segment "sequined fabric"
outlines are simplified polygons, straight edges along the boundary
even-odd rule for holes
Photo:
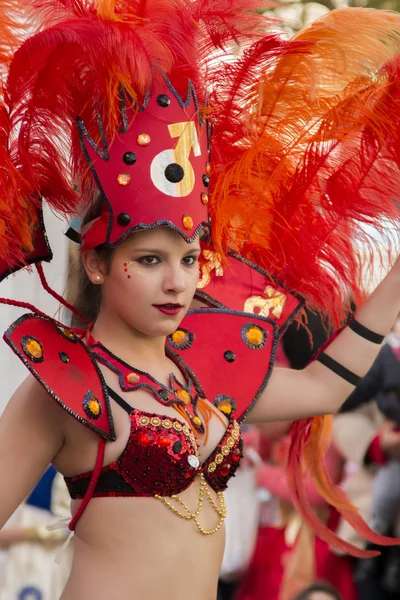
[[[102,469],[93,497],[134,496],[171,496],[182,492],[189,487],[196,475],[202,473],[210,486],[217,492],[226,489],[228,481],[235,473],[242,455],[242,443],[239,427],[235,420],[231,419],[228,428],[218,445],[203,465],[196,456],[198,450],[195,436],[186,424],[176,419],[133,409],[130,415],[131,430],[128,442],[119,459]],[[93,473],[89,472],[65,479],[72,499],[83,499]]]

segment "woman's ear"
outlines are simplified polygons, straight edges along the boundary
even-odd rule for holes
[[[105,270],[104,266],[104,262],[99,256],[96,250],[89,250],[82,253],[81,256],[82,262],[85,269],[88,277],[91,282],[96,285],[100,285],[104,283]]]

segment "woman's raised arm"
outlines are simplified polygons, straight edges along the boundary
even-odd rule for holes
[[[353,384],[320,362],[315,360],[302,371],[274,368],[269,383],[249,417],[249,422],[257,422],[281,420],[294,420],[319,415],[335,413],[354,388]],[[400,310],[400,259],[397,259],[395,265],[359,310],[355,317],[358,323],[371,331],[384,336],[389,332]],[[366,339],[347,326],[326,349],[325,354],[347,370],[345,374],[354,382],[357,377],[363,377],[372,365],[381,346]]]
[[[63,446],[63,432],[64,412],[33,377],[29,376],[13,395],[0,419],[0,527],[1,529],[16,509],[24,500],[37,482],[47,467]]]

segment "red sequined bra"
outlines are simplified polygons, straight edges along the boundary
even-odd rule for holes
[[[188,426],[178,419],[146,412],[133,408],[110,388],[108,393],[124,410],[130,414],[131,428],[129,439],[125,448],[118,460],[102,468],[101,472],[92,497],[121,496],[172,496],[181,493],[190,486],[196,475],[202,474],[207,483],[217,492],[225,491],[229,479],[236,473],[242,454],[242,440],[238,423],[232,417],[224,435],[207,460],[201,465],[199,458],[199,449],[195,436]],[[85,496],[92,477],[92,471],[65,479],[72,499],[80,499]]]

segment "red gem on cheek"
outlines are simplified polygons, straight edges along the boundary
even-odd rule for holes
[[[241,455],[241,453],[239,449],[237,447],[232,453],[232,459],[235,463],[240,461]]]
[[[138,440],[139,444],[143,446],[147,446],[151,445],[154,441],[154,437],[152,433],[148,432],[143,432],[145,433],[141,433]]]
[[[224,464],[220,469],[220,473],[223,477],[227,477],[230,471],[231,467],[231,465],[229,464]]]

